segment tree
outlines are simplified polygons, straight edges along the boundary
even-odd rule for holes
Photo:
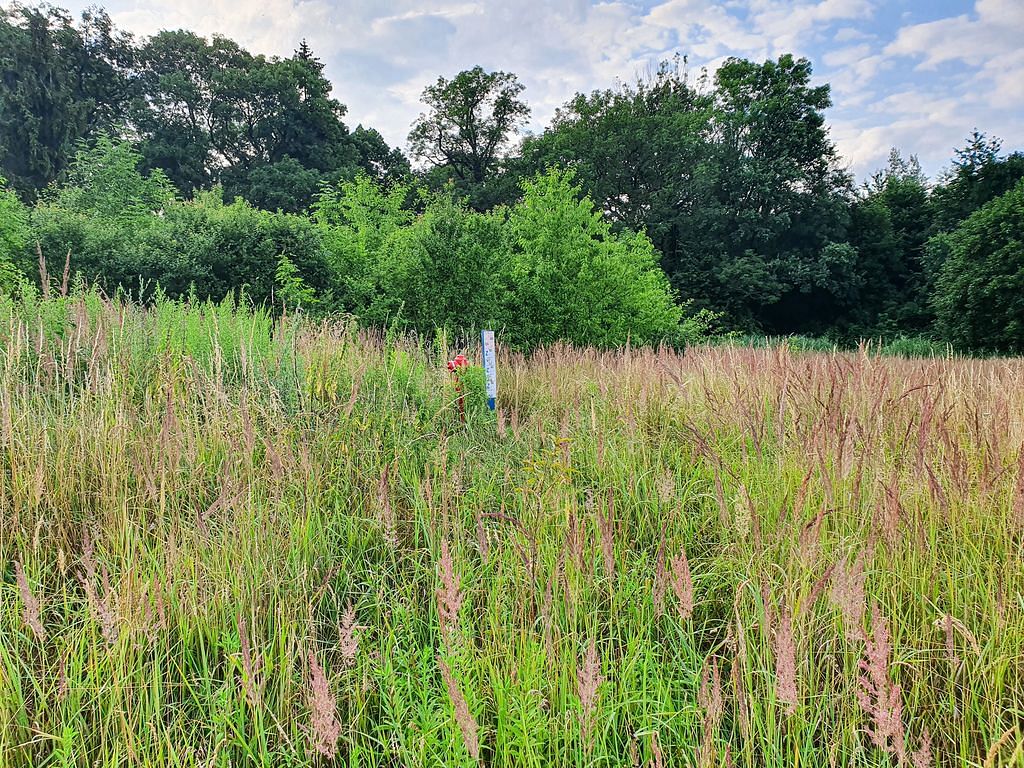
[[[72,272],[81,272],[85,280],[97,282],[110,293],[120,286],[137,289],[140,279],[159,282],[173,291],[177,286],[177,278],[184,273],[182,290],[194,276],[180,264],[180,255],[153,250],[164,224],[162,215],[174,200],[174,189],[167,179],[159,170],[146,175],[138,171],[142,156],[128,144],[101,135],[93,147],[82,145],[70,164],[64,185],[48,189],[31,213],[32,239],[40,243],[44,257],[52,263],[62,263],[69,253]]]
[[[965,219],[988,202],[1010,190],[1024,175],[1024,153],[1016,152],[1004,157],[999,154],[1003,143],[997,138],[990,138],[975,129],[963,148],[955,150],[955,158],[951,168],[944,173],[933,193],[934,219],[933,232],[944,232],[953,230]]]
[[[933,296],[939,333],[947,340],[960,348],[976,351],[997,351],[1018,355],[1024,353],[1024,179],[1009,191],[984,205],[943,240],[946,256],[937,279]]]
[[[392,235],[385,260],[380,264],[383,294],[389,300],[386,315],[401,318],[407,326],[427,335],[444,328],[466,333],[486,327],[499,327],[503,324],[503,306],[504,292],[501,282],[507,260],[504,238],[504,211],[478,213],[453,197],[451,189],[429,196],[423,213],[412,224]]]
[[[404,206],[411,190],[400,183],[385,189],[364,174],[360,174],[355,179],[324,191],[313,206],[314,220],[322,236],[334,278],[334,296],[339,308],[368,320],[374,312],[375,319],[387,320],[380,314],[383,276],[381,267],[386,261],[387,250],[396,232],[411,223],[414,214]]]
[[[519,97],[524,88],[514,74],[499,71],[489,72],[478,66],[458,73],[452,80],[441,77],[423,91],[422,100],[429,110],[416,120],[409,135],[409,145],[413,156],[450,175],[459,191],[472,194],[484,186],[495,174],[512,138],[529,117],[530,109]]]
[[[359,125],[350,134],[350,141],[356,153],[359,172],[364,173],[381,185],[388,185],[408,179],[411,171],[409,161],[398,148],[391,148],[377,130]]]
[[[325,297],[331,290],[332,274],[321,234],[307,216],[261,210],[242,200],[225,203],[218,190],[198,194],[195,200],[174,204],[165,215],[166,233],[162,242],[165,250],[180,255],[195,271],[195,292],[199,297],[217,300],[236,292],[243,292],[248,300],[257,303],[269,303],[284,279],[286,303],[299,299],[306,310],[312,307],[310,296]]]
[[[253,55],[230,40],[216,36],[209,41],[188,31],[162,32],[146,42],[140,54],[143,97],[136,103],[135,121],[143,138],[142,147],[147,167],[165,169],[183,195],[221,183],[228,199],[240,196],[263,208],[296,211],[307,209],[323,183],[353,177],[363,167],[376,174],[400,173],[402,155],[389,149],[378,134],[362,131],[354,138],[342,120],[347,109],[330,95],[332,86],[323,73],[323,66],[305,43],[290,58],[282,59]]]
[[[0,168],[24,200],[32,200],[48,183],[61,178],[80,140],[92,137],[99,131],[116,131],[124,121],[126,108],[134,90],[134,50],[130,36],[116,30],[106,12],[94,8],[85,12],[77,25],[64,10],[47,6],[31,8],[16,4],[0,9]]]
[[[848,281],[857,279],[848,261],[834,262],[827,272],[818,265],[827,247],[844,242],[849,175],[840,168],[838,155],[827,134],[823,112],[831,103],[828,85],[811,86],[812,69],[809,61],[787,55],[760,64],[731,58],[715,73],[716,107],[711,132],[718,148],[714,195],[724,216],[708,224],[708,229],[724,242],[727,261],[743,254],[770,276],[775,289],[753,300],[736,301],[730,297],[730,281],[719,281],[719,290],[726,296],[725,309],[743,326],[774,332],[825,332],[845,312],[852,293]],[[701,268],[715,269],[716,252],[689,263],[677,280],[681,291],[688,296],[686,276]]]
[[[915,157],[905,159],[893,148],[886,168],[875,173],[851,202],[849,240],[859,253],[859,269],[864,287],[850,316],[850,327],[861,335],[879,333],[891,335],[902,332],[924,333],[932,319],[928,301],[928,276],[924,249],[932,226],[932,207],[925,178]]]
[[[654,76],[639,79],[635,84],[576,96],[559,110],[545,133],[524,140],[522,169],[527,176],[553,166],[574,169],[578,182],[606,216],[617,226],[646,231],[665,256],[666,268],[674,263],[682,232],[708,192],[702,166],[708,158],[708,133],[714,99],[693,85],[679,58],[660,64]]]
[[[811,67],[808,61],[787,56],[760,64],[738,59],[727,60],[711,83],[703,76],[692,82],[681,59],[662,63],[653,75],[616,89],[577,96],[561,109],[544,135],[524,141],[524,166],[534,171],[550,162],[575,169],[582,187],[617,227],[644,230],[661,253],[661,263],[679,295],[699,308],[723,314],[726,324],[746,330],[823,332],[834,327],[855,299],[858,276],[851,250],[844,246],[849,182],[825,128],[823,110],[830,104],[828,86],[810,86]]]
[[[509,289],[507,334],[512,342],[526,348],[561,340],[614,348],[631,340],[641,345],[675,337],[682,312],[674,301],[666,277],[657,264],[657,255],[647,236],[627,231],[613,233],[609,223],[574,183],[571,172],[551,170],[524,183],[524,199],[510,211],[507,234],[510,254],[505,282]]]

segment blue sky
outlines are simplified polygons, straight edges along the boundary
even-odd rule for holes
[[[338,99],[348,105],[350,126],[360,122],[378,128],[391,143],[404,147],[409,125],[420,112],[419,95],[426,83],[476,64],[517,73],[526,86],[525,96],[534,111],[529,129],[540,131],[557,107],[575,92],[607,87],[619,79],[631,79],[677,51],[687,55],[692,69],[714,68],[729,55],[761,59],[791,52],[811,58],[817,80],[832,83],[834,107],[828,113],[832,135],[847,165],[861,178],[883,164],[891,146],[918,155],[926,172],[933,176],[948,164],[952,152],[975,127],[1003,138],[1006,149],[1024,148],[1024,0],[724,0],[645,0],[634,2],[592,2],[588,0],[435,0],[428,2],[357,0],[176,0],[111,0],[104,4],[118,25],[143,36],[167,28],[189,28],[205,35],[221,32],[256,52],[288,56],[304,37],[324,62]],[[94,1],[56,2],[77,12]]]

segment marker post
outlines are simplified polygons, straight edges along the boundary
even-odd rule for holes
[[[494,411],[496,407],[497,384],[496,375],[496,360],[494,330],[482,330],[481,337],[483,365],[485,374],[487,403],[490,410]]]

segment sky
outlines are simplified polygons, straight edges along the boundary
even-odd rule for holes
[[[834,106],[827,111],[831,134],[847,166],[860,180],[883,165],[892,146],[918,156],[926,173],[933,177],[949,164],[953,152],[975,128],[1003,139],[1005,149],[1024,149],[1024,0],[724,0],[645,0],[609,2],[582,0],[433,0],[429,2],[366,0],[108,0],[103,4],[119,27],[140,35],[181,28],[231,37],[255,53],[287,56],[306,38],[334,84],[334,96],[348,106],[347,124],[376,127],[391,144],[405,148],[409,126],[423,109],[418,98],[427,84],[475,65],[514,72],[521,78],[532,114],[527,130],[541,132],[557,108],[573,95],[635,79],[677,52],[687,56],[691,71],[712,70],[731,55],[760,60],[790,52],[812,60],[816,81],[831,83]],[[97,0],[55,2],[77,13]]]

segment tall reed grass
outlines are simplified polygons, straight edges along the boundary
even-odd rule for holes
[[[798,353],[787,347],[598,351],[558,347],[499,359],[500,415],[484,411],[470,371],[468,423],[461,423],[446,361],[458,348],[360,331],[347,324],[273,318],[245,307],[163,302],[148,310],[71,290],[68,295],[0,301],[0,766],[468,766],[987,766],[1024,765],[1024,361],[884,358],[868,352]]]

